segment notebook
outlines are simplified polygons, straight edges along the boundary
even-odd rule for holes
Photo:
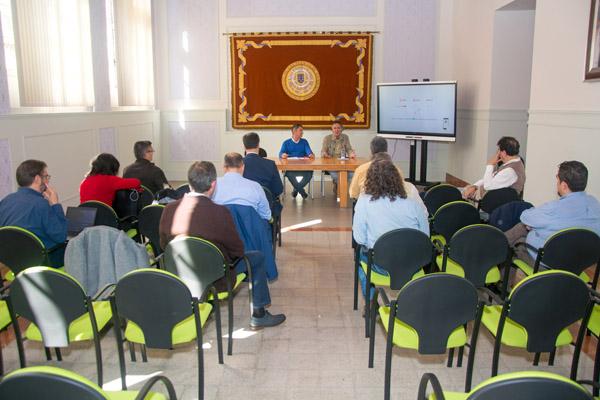
[[[67,231],[68,240],[76,236],[87,227],[94,226],[97,210],[96,208],[86,207],[68,207],[67,209],[66,218],[68,222]]]

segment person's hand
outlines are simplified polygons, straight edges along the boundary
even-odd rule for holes
[[[313,154],[312,152],[309,156],[309,159],[314,160],[315,158],[314,152]]]
[[[280,157],[282,159],[287,159],[288,157],[287,153],[282,153]]]
[[[353,151],[351,152],[349,157],[353,159],[356,158],[356,153]]]
[[[462,193],[464,199],[468,199],[473,198],[477,190],[477,186],[473,185],[469,185],[464,189],[463,194]]]
[[[498,150],[488,161],[488,165],[492,165],[495,166],[500,160],[500,153]]]
[[[46,188],[44,192],[42,193],[44,197],[48,201],[50,205],[54,205],[59,203],[57,192],[51,187],[47,185],[46,184]]]

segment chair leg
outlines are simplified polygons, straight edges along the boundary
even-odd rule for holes
[[[461,346],[458,351],[457,362],[457,367],[462,367],[462,363],[464,354],[464,346]]]
[[[46,357],[47,361],[51,361],[52,359],[52,355],[50,349],[48,347],[44,347]]]
[[[541,353],[537,352],[536,351],[534,358],[533,364],[534,366],[538,366],[539,364],[540,357]]]
[[[2,346],[0,344],[0,376],[3,376],[4,374],[4,366],[2,350]]]
[[[370,318],[370,299],[371,285],[368,283],[366,284],[367,288],[367,295],[365,299],[365,337],[368,338],[370,334],[369,326]]]
[[[386,346],[385,372],[384,377],[384,400],[390,400],[391,382],[392,351],[393,343],[393,334],[395,323],[395,314],[394,310],[390,310],[390,321],[388,325],[388,332]],[[395,308],[395,304],[391,306]]]
[[[214,294],[216,300],[214,304],[215,312],[215,320],[217,340],[218,360],[219,364],[224,364],[223,357],[222,332],[221,320],[220,313],[220,307],[216,290]],[[228,297],[230,298],[233,296],[231,295]]]
[[[551,353],[550,352],[548,363],[549,366],[554,366],[554,363],[556,351],[556,346]]]
[[[233,338],[232,339],[233,331],[233,322],[234,318],[233,311],[233,298],[232,300],[233,295],[230,293],[228,297],[228,348],[227,353],[228,355],[232,355]]]
[[[454,352],[454,348],[449,348],[448,353],[447,367],[451,368],[453,366]]]
[[[375,334],[375,326],[378,303],[377,305],[377,299],[374,297],[372,301],[371,317],[369,322],[370,326],[369,347],[369,356],[368,367],[373,369],[374,356]]]
[[[57,361],[62,361],[62,356],[60,348],[55,348],[55,352],[57,359]]]
[[[198,388],[198,400],[204,400],[204,373],[203,344],[203,335],[198,306],[197,300],[195,298],[193,301],[193,305],[195,320],[196,330],[197,334],[196,336],[197,348]],[[218,297],[217,299],[216,303],[218,304]]]
[[[135,350],[135,344],[132,342],[128,342],[128,345],[130,353],[131,361],[133,362],[137,362]]]
[[[498,372],[499,357],[501,342],[496,337],[492,362],[492,372],[491,377],[493,377],[497,376]]]
[[[600,378],[600,340],[599,338],[597,345],[595,358],[593,372],[593,382],[599,382]],[[599,396],[600,390],[599,386],[594,386],[593,389],[593,396],[595,397]]]
[[[358,268],[360,267],[358,257],[359,249],[358,251],[359,247],[358,244],[356,250],[355,248],[354,261],[354,291],[353,306],[353,310],[357,310],[358,304]]]
[[[145,344],[141,344],[140,349],[142,357],[142,362],[146,363],[148,361],[147,358],[146,350],[146,346]]]

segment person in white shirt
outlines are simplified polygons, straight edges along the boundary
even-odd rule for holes
[[[523,162],[519,154],[520,143],[513,137],[502,137],[497,143],[498,149],[496,153],[490,158],[487,164],[483,178],[472,185],[467,186],[463,190],[463,197],[466,199],[473,199],[478,200],[482,198],[487,191],[510,187],[516,190],[519,195],[522,193],[525,182],[525,170]]]

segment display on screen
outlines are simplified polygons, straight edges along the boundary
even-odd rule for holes
[[[456,81],[445,81],[443,82],[419,82],[378,84],[377,89],[378,115],[378,135],[391,138],[417,139],[439,141],[455,141],[456,135],[456,100],[457,86]]]

